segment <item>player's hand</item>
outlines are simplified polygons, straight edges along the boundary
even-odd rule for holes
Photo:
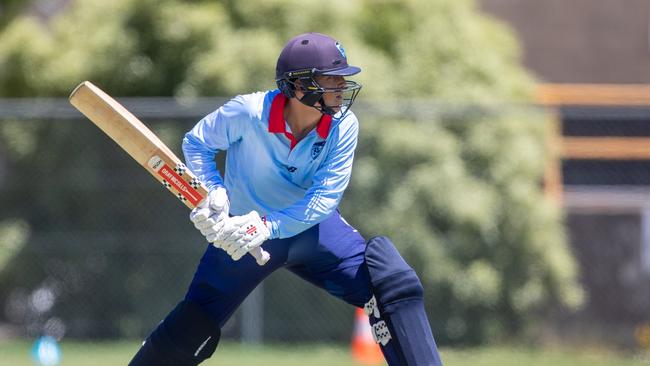
[[[244,255],[250,251],[260,247],[263,242],[269,239],[271,233],[265,222],[264,223],[256,211],[252,211],[245,215],[232,217],[225,220],[223,225],[220,229],[219,242],[219,246],[229,254],[234,261],[238,260]]]
[[[209,242],[213,242],[221,225],[225,219],[229,217],[229,200],[225,188],[219,187],[209,192],[208,197],[201,202],[198,206],[191,211],[190,218],[194,225],[206,238]]]

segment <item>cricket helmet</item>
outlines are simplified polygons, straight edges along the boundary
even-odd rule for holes
[[[360,72],[360,68],[348,64],[344,48],[338,41],[326,35],[318,33],[305,33],[292,38],[284,47],[277,61],[276,70],[276,83],[281,92],[289,98],[296,97],[295,91],[299,90],[305,95],[299,99],[303,104],[316,108],[325,114],[334,115],[340,110],[342,116],[348,111],[362,86],[354,81],[346,80],[344,87],[336,88],[326,88],[318,84],[315,77],[322,76],[341,76],[345,77],[354,75]],[[326,106],[322,98],[324,93],[342,93],[343,100],[339,106]]]

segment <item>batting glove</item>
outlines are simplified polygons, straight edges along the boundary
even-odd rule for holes
[[[206,238],[209,243],[214,241],[224,221],[229,215],[229,201],[226,190],[221,186],[209,192],[208,197],[193,209],[190,214],[190,219],[194,225]]]
[[[250,251],[260,247],[263,242],[270,238],[271,233],[265,222],[260,217],[256,211],[252,211],[245,215],[232,217],[224,221],[224,225],[220,229],[220,234],[218,239],[221,239],[220,246],[225,251],[236,261]]]

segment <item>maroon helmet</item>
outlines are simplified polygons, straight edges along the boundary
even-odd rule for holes
[[[337,109],[341,109],[341,117],[348,111],[361,88],[361,85],[353,81],[346,80],[345,86],[341,88],[326,88],[319,85],[315,78],[319,76],[350,76],[361,72],[360,68],[348,64],[344,48],[338,41],[326,35],[318,33],[305,33],[292,38],[284,47],[278,59],[276,67],[276,83],[283,94],[289,98],[295,97],[295,91],[299,90],[305,94],[300,100],[303,104],[319,109],[322,113],[333,115],[337,114]],[[328,92],[342,92],[344,97],[341,106],[325,106],[321,95]],[[295,82],[300,79],[300,84]],[[318,102],[319,106],[314,105]]]

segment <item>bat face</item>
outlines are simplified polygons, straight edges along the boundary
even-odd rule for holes
[[[75,88],[69,98],[70,102],[122,148],[189,208],[194,208],[207,197],[209,191],[169,148],[150,130],[138,119],[114,99],[90,82],[85,81]],[[264,265],[270,258],[268,253],[258,247],[250,252],[256,259],[259,265]]]
[[[207,196],[208,190],[167,146],[149,129],[138,119],[110,96],[91,83],[86,81],[80,84],[72,93],[69,101],[112,139],[189,208],[194,208]]]

